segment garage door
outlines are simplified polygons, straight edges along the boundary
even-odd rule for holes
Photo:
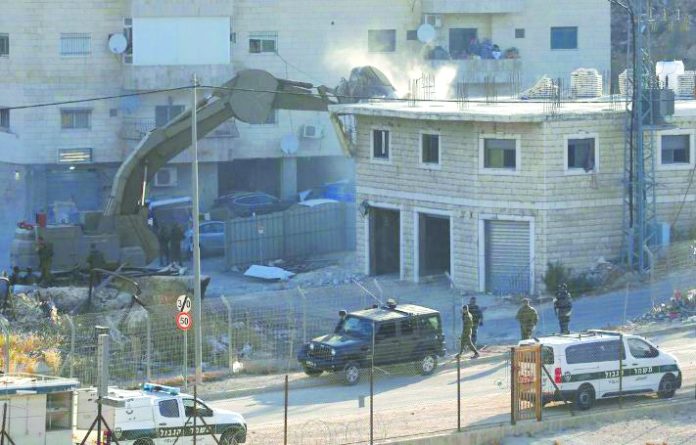
[[[485,253],[486,291],[498,294],[521,293],[530,293],[530,227],[529,222],[491,220],[485,222]]]

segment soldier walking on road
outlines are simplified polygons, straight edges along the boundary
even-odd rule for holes
[[[89,254],[86,260],[88,267],[90,271],[95,268],[100,269],[104,269],[106,265],[106,261],[104,256],[102,252],[98,250],[95,243],[91,243],[90,248]]]
[[[45,241],[43,237],[39,236],[36,249],[39,257],[39,260],[41,275],[40,281],[43,286],[49,286],[51,282],[51,268],[53,253],[53,247],[51,243],[47,241]]]
[[[477,305],[475,296],[471,296],[468,307],[473,321],[471,339],[473,344],[477,346],[477,334],[479,326],[483,326],[483,315],[481,310],[479,306]]]
[[[479,357],[479,353],[476,347],[472,341],[472,329],[474,324],[472,316],[467,305],[462,306],[462,323],[461,344],[459,354],[457,354],[457,358],[461,357],[465,347],[469,349],[474,352],[474,355],[470,358],[474,359]]]
[[[530,305],[530,301],[528,298],[524,298],[521,306],[517,313],[516,318],[520,324],[521,334],[521,339],[523,340],[530,339],[538,321],[538,315],[536,310]]]
[[[558,287],[554,301],[554,310],[559,321],[560,329],[561,334],[569,334],[569,325],[572,308],[572,298],[565,283],[561,283]]]
[[[163,224],[158,227],[157,235],[159,246],[160,266],[165,266],[171,262],[169,244],[169,232],[166,226]]]
[[[169,236],[169,249],[171,257],[171,261],[177,264],[177,265],[181,265],[182,258],[181,257],[181,242],[184,237],[184,233],[179,224],[175,223],[174,224],[171,229]]]

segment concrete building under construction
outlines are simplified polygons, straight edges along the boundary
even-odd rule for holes
[[[548,262],[559,261],[577,271],[587,270],[601,258],[616,259],[622,256],[624,191],[625,105],[599,98],[594,101],[558,103],[556,108],[549,102],[503,101],[495,103],[417,102],[376,103],[334,106],[332,112],[355,115],[357,132],[355,148],[358,208],[357,255],[363,272],[375,275],[394,273],[416,282],[427,276],[449,271],[459,288],[498,293],[535,293],[544,290],[541,283]],[[681,101],[660,131],[655,131],[657,210],[655,242],[668,242],[668,237],[693,228],[696,211],[696,191],[691,185],[695,162],[696,101]]]

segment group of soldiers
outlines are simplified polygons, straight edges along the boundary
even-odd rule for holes
[[[483,315],[481,309],[476,303],[476,297],[471,297],[468,305],[463,305],[462,310],[462,324],[461,343],[459,354],[455,357],[460,357],[466,348],[470,350],[474,353],[470,358],[474,359],[479,357],[479,352],[476,345],[478,327],[483,326]],[[561,334],[570,334],[569,326],[572,309],[572,297],[566,284],[563,283],[558,286],[554,300],[554,311],[558,319]],[[525,297],[516,315],[516,319],[520,325],[520,334],[521,340],[531,339],[539,318],[535,308],[531,306],[531,300]]]
[[[181,243],[185,235],[181,225],[174,223],[170,226],[163,224],[158,226],[157,231],[157,235],[160,247],[160,265],[164,266],[172,263],[181,264],[182,260]]]

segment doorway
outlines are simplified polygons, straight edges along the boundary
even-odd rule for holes
[[[397,210],[393,210],[371,207],[369,215],[369,225],[370,275],[380,275],[396,273],[400,272],[400,212]]]
[[[451,263],[450,217],[448,216],[418,213],[418,274],[420,277],[424,276],[439,275],[446,272],[450,273]]]

